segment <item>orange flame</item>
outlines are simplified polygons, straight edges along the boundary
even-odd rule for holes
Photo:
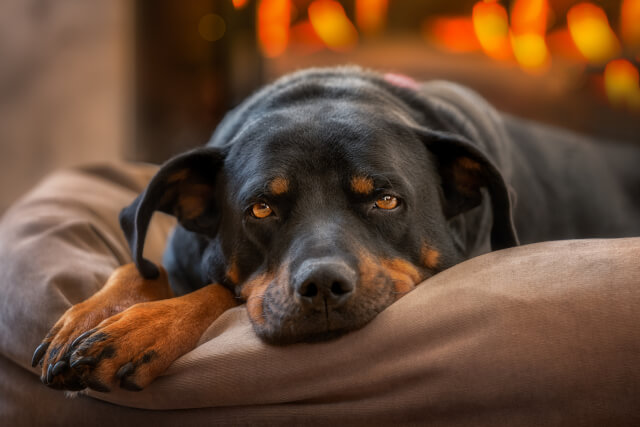
[[[388,5],[388,0],[356,0],[355,6],[356,20],[357,25],[364,33],[371,34],[377,33],[384,28],[385,24],[386,16]]]
[[[503,6],[496,3],[477,2],[473,7],[472,18],[474,29],[478,40],[484,52],[492,58],[502,60],[509,59],[512,55],[508,34],[508,22],[507,13]]]
[[[311,3],[308,8],[308,13],[309,19],[316,33],[326,46],[333,50],[340,51],[346,51],[352,49],[356,44],[358,40],[358,33],[353,24],[346,15],[344,9],[341,4],[333,0],[316,0]]]
[[[605,68],[604,77],[605,90],[608,98],[612,105],[620,107],[627,106],[632,109],[640,111],[640,97],[639,72],[630,62],[624,59],[617,59],[609,62]]]
[[[236,10],[241,9],[245,7],[248,3],[248,0],[232,0],[233,5]]]
[[[620,24],[620,28],[621,36],[627,45],[637,50],[640,50],[640,0],[623,0],[621,7]]]
[[[467,17],[441,17],[427,20],[423,24],[422,29],[422,33],[425,39],[432,39],[438,44],[454,52],[468,52],[475,51],[480,49],[480,45],[475,33],[472,19]]]
[[[291,8],[291,0],[259,0],[257,16],[258,26],[258,38],[261,49],[264,55],[268,57],[276,57],[284,52],[288,44]]]
[[[570,33],[578,49],[587,60],[593,63],[602,64],[616,56],[620,51],[620,46],[618,41],[608,22],[606,15],[602,9],[590,3],[582,3],[572,7],[568,12],[567,17],[567,21]]]

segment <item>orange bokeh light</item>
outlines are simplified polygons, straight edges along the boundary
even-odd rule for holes
[[[590,3],[581,3],[574,6],[568,11],[567,18],[568,27],[571,35],[578,49],[585,58],[589,61],[596,64],[603,64],[617,55],[620,51],[620,45],[613,31],[609,25],[606,15],[602,9]]]
[[[276,57],[284,52],[288,44],[291,9],[291,0],[259,0],[257,12],[258,38],[260,47],[263,53],[267,57]]]
[[[507,13],[504,7],[496,3],[479,2],[474,5],[472,15],[472,21],[477,38],[482,48],[487,55],[495,59],[504,60],[511,58],[512,54],[508,32],[509,30]]]
[[[622,38],[627,45],[637,50],[640,50],[640,0],[623,0],[621,7],[620,22],[620,32]]]
[[[385,27],[388,4],[388,0],[356,0],[355,7],[356,22],[361,31],[367,34],[375,34],[381,31]]]
[[[469,52],[479,50],[481,46],[476,36],[472,19],[468,17],[438,17],[440,18],[430,19],[424,22],[422,30],[423,35],[427,40],[432,40],[437,44],[451,51],[458,52]]]
[[[550,67],[551,59],[544,36],[536,33],[528,33],[517,35],[511,32],[511,43],[515,57],[518,63],[524,70],[534,74],[538,74],[545,71]]]
[[[532,34],[544,35],[546,31],[549,11],[549,6],[547,0],[516,0],[512,5],[510,18],[512,31],[515,35]]]
[[[553,55],[557,55],[569,60],[576,62],[584,62],[585,59],[576,46],[570,33],[567,28],[560,28],[547,34],[546,39],[548,47]]]
[[[607,96],[612,105],[620,107],[627,106],[633,109],[640,110],[640,84],[639,73],[632,63],[624,59],[617,59],[609,62],[605,68],[604,75],[604,83]]]
[[[235,9],[241,9],[245,7],[248,3],[248,0],[232,0],[233,5]]]
[[[512,4],[511,15],[511,24],[510,39],[514,55],[519,65],[526,71],[534,73],[539,73],[545,71],[550,65],[551,59],[545,38],[549,8],[547,0],[517,0]]]
[[[356,28],[348,18],[341,4],[333,0],[316,0],[309,5],[308,10],[309,19],[313,28],[318,36],[325,44],[328,48],[338,51],[346,51],[352,49],[357,44],[358,38],[358,34]]]
[[[297,23],[291,27],[290,36],[292,48],[296,48],[298,53],[309,54],[319,51],[325,48],[325,44],[318,36],[308,20],[306,20]]]

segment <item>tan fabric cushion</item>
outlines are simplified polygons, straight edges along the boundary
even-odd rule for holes
[[[408,423],[438,425],[632,425],[640,423],[640,238],[549,242],[492,253],[467,261],[430,279],[383,312],[366,327],[332,342],[273,348],[256,339],[242,306],[228,312],[209,327],[196,349],[181,358],[144,392],[89,393],[91,397],[68,398],[40,384],[35,370],[28,366],[32,351],[50,327],[68,307],[95,292],[116,265],[131,260],[117,225],[117,213],[143,186],[155,169],[147,166],[115,165],[89,171],[63,171],[50,177],[6,214],[0,225],[0,421],[5,425],[90,422],[95,425],[134,424],[144,421],[160,425],[196,425],[206,423],[229,423],[387,424]],[[157,217],[150,231],[147,257],[157,260],[172,222],[167,216]]]

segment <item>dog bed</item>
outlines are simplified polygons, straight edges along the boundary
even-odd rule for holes
[[[418,424],[464,426],[495,425],[639,425],[640,413],[640,238],[547,242],[486,254],[458,265],[422,283],[417,289],[392,305],[362,329],[330,342],[277,347],[266,345],[255,336],[242,305],[226,313],[209,327],[194,350],[177,360],[168,371],[142,392],[92,392],[71,398],[40,383],[38,369],[29,367],[33,350],[61,314],[96,291],[116,266],[132,260],[117,222],[117,213],[139,193],[157,168],[147,165],[118,164],[63,171],[53,174],[9,210],[0,223],[0,425],[134,425],[147,422],[159,426],[218,424]],[[157,213],[147,238],[146,257],[159,262],[164,243],[173,224],[172,218]]]

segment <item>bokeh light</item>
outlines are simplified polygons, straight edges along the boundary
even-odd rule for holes
[[[377,34],[384,28],[386,20],[388,5],[388,0],[356,0],[355,7],[356,22],[359,29],[366,34]]]
[[[226,29],[226,24],[223,18],[216,14],[207,14],[200,19],[198,27],[199,33],[203,39],[212,42],[220,39],[224,36]]]
[[[625,59],[617,59],[608,63],[604,72],[604,78],[605,90],[608,98],[612,105],[620,107],[628,106],[633,109],[640,109],[640,96],[639,73],[632,63]]]
[[[459,16],[457,17],[441,17],[429,19],[424,22],[422,28],[422,36],[429,42],[435,42],[437,46],[441,46],[447,50],[454,52],[472,52],[481,49],[480,44],[476,36],[473,23],[471,17],[465,17]]]
[[[482,48],[487,55],[495,59],[504,60],[511,58],[512,54],[509,36],[509,29],[507,12],[504,7],[496,3],[479,2],[474,5],[472,15],[474,30]]]
[[[595,5],[590,3],[581,3],[572,7],[568,12],[567,17],[567,21],[570,33],[577,47],[587,60],[595,64],[603,64],[618,55],[620,51],[620,45],[613,31],[610,26],[606,15],[602,9]]]
[[[258,7],[258,35],[259,43],[262,53],[267,57],[275,57],[281,55],[286,49],[288,43],[291,15],[291,0],[259,0]]]
[[[316,0],[309,5],[308,12],[309,19],[316,33],[329,49],[340,51],[347,51],[353,49],[356,45],[358,41],[358,33],[355,27],[346,14],[343,7],[339,2],[331,0]]]

